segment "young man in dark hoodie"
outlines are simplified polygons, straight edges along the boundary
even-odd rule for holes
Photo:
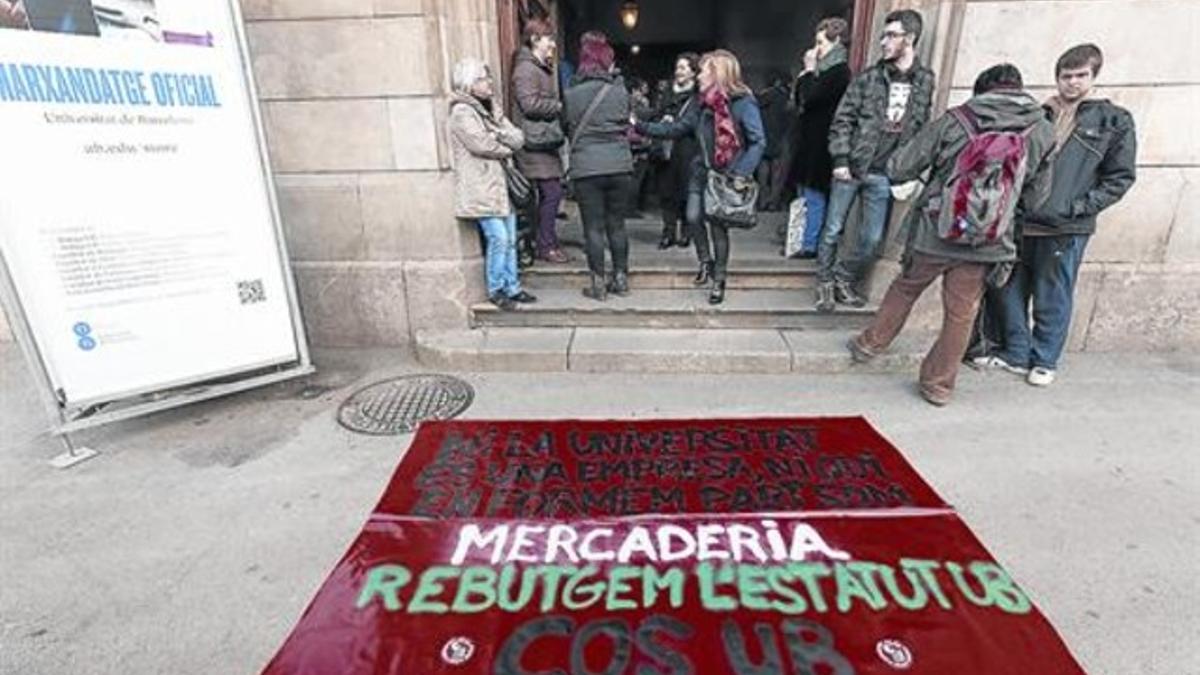
[[[1008,63],[985,70],[976,81],[973,98],[930,124],[893,155],[887,165],[887,177],[899,183],[913,180],[930,170],[929,182],[908,213],[908,240],[902,272],[891,284],[871,325],[847,344],[855,362],[866,362],[887,349],[904,325],[916,300],[931,283],[942,276],[943,324],[938,338],[925,358],[920,369],[920,393],[926,401],[939,406],[949,403],[988,276],[1015,261],[1014,222],[1018,199],[1037,205],[1049,187],[1048,159],[1054,144],[1054,128],[1045,118],[1037,101],[1023,91],[1021,73]],[[986,192],[995,188],[1001,173],[1010,183],[997,192]]]
[[[1097,215],[1120,200],[1136,179],[1136,136],[1133,118],[1128,111],[1104,99],[1089,99],[1089,93],[1103,63],[1102,51],[1093,44],[1083,44],[1067,50],[1056,63],[1057,94],[1045,104],[1056,135],[1052,188],[1045,203],[1023,214],[1020,262],[999,298],[1003,344],[998,353],[973,360],[976,366],[1000,369],[1024,376],[1031,386],[1048,386],[1054,381],[1059,360],[1066,343],[1071,320],[1075,282],[1089,237],[1095,231]]]
[[[818,248],[818,260],[816,309],[822,312],[833,312],[837,303],[860,307],[867,303],[855,290],[854,286],[874,258],[884,233],[891,200],[891,184],[884,169],[895,150],[912,138],[929,120],[935,83],[934,73],[920,62],[915,51],[923,26],[921,15],[914,10],[900,10],[887,14],[880,44],[882,57],[878,63],[853,79],[838,106],[831,125],[828,142],[834,168],[825,226]],[[863,201],[863,221],[859,227],[857,241],[838,250],[845,223],[854,202],[860,195]]]

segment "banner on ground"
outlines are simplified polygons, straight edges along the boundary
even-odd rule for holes
[[[894,448],[859,418],[617,422],[448,422],[423,425],[374,513],[265,671],[267,675],[323,673],[656,674],[662,673],[985,674],[1080,675],[1083,671],[1030,598]]]
[[[235,11],[229,1],[139,0],[0,0],[0,124],[5,141],[0,161],[4,198],[0,200],[0,248],[25,320],[57,400],[64,406],[89,404],[302,360],[303,343],[278,230]]]

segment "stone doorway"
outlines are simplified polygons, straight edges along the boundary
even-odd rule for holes
[[[657,249],[663,227],[651,168],[642,191],[645,198],[632,201],[627,227],[631,242],[631,273],[635,296],[627,301],[614,301],[626,315],[618,318],[578,296],[587,275],[582,248],[582,228],[575,205],[566,201],[566,220],[560,220],[560,236],[575,262],[565,267],[536,263],[524,272],[528,285],[550,302],[517,315],[490,313],[482,305],[474,317],[476,325],[545,325],[550,303],[562,309],[553,321],[573,326],[640,325],[674,328],[731,328],[778,325],[798,328],[832,321],[811,315],[814,263],[782,257],[782,230],[786,227],[787,207],[794,186],[786,185],[771,209],[762,213],[758,227],[748,231],[733,231],[728,303],[741,308],[733,317],[708,310],[705,292],[690,285],[698,266],[693,248]],[[621,24],[621,0],[498,0],[502,64],[509,69],[525,22],[534,18],[549,18],[559,30],[559,58],[576,62],[579,35],[594,28],[607,33],[617,52],[618,64],[628,81],[635,78],[653,82],[670,77],[676,55],[684,51],[702,52],[724,45],[739,55],[748,84],[761,93],[777,77],[790,84],[817,23],[826,16],[841,16],[869,30],[871,22],[857,15],[874,10],[872,0],[767,0],[750,5],[732,0],[640,0],[638,23],[632,30]],[[862,61],[866,50],[858,48],[854,57]],[[787,133],[781,127],[767,132]]]

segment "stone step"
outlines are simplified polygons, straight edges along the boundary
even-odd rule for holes
[[[429,369],[474,372],[531,372],[761,374],[814,374],[904,372],[915,370],[920,361],[923,345],[919,336],[902,336],[892,350],[866,365],[852,364],[844,345],[851,333],[843,331],[737,330],[598,328],[519,328],[487,327],[472,330],[418,333],[417,354],[422,364]]]
[[[727,286],[732,290],[796,290],[814,288],[816,266],[809,260],[747,261],[731,265]],[[693,280],[699,266],[693,262],[662,263],[635,266],[630,272],[630,287],[635,290],[660,289],[693,289]],[[531,290],[552,289],[581,289],[589,282],[590,274],[586,268],[577,264],[553,265],[540,262],[522,271],[522,283]]]
[[[864,327],[874,313],[874,307],[852,308],[841,306],[833,314],[822,314],[815,311],[813,292],[806,290],[729,290],[723,305],[709,305],[707,289],[669,290],[635,290],[627,297],[609,296],[608,302],[597,302],[583,296],[578,289],[555,289],[537,290],[539,302],[503,312],[489,302],[472,306],[472,327],[487,326],[561,328],[582,327],[680,329],[706,328],[713,329],[744,329],[849,330]]]

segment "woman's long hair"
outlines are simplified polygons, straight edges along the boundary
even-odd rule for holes
[[[728,96],[750,94],[752,89],[744,83],[740,63],[735,55],[728,50],[718,49],[704,54],[700,61],[700,69],[711,63],[716,85]]]

